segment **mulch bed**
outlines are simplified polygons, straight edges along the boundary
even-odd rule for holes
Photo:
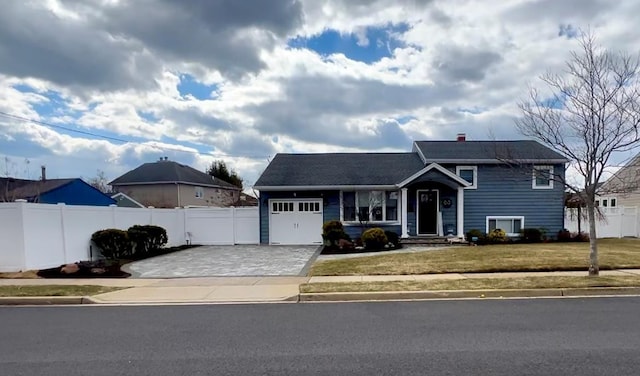
[[[372,249],[363,249],[349,248],[345,248],[339,249],[341,248],[325,246],[321,252],[321,254],[325,255],[342,254],[356,254],[361,253],[380,252],[396,250],[402,249],[402,245],[398,245],[398,246],[390,248]]]
[[[196,247],[199,245],[182,245],[182,246],[163,248],[158,250],[152,254],[145,257],[136,257],[126,260],[108,260],[86,261],[77,262],[73,264],[68,264],[53,268],[46,269],[42,269],[37,272],[37,276],[44,278],[126,278],[132,275],[121,270],[121,266],[133,261],[138,261],[147,258],[163,255],[190,248]]]

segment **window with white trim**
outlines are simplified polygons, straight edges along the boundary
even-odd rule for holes
[[[342,191],[342,220],[346,222],[356,222],[361,221],[374,222],[397,221],[399,214],[399,193],[396,191],[377,191]]]
[[[553,189],[553,166],[533,166],[532,187],[534,189]]]
[[[487,216],[486,219],[486,232],[489,233],[496,229],[501,229],[506,232],[508,236],[515,236],[519,235],[520,231],[524,226],[524,216]]]
[[[477,166],[456,166],[456,175],[457,175],[472,185],[468,186],[470,187],[465,187],[465,189],[477,189]]]
[[[195,186],[195,198],[203,198],[204,194],[204,191],[202,187]]]
[[[595,200],[596,206],[600,206],[601,203],[602,207],[610,207],[612,208],[617,207],[617,198],[615,197],[609,197],[605,198],[601,198],[601,200]]]

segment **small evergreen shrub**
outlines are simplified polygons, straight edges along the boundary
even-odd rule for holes
[[[505,243],[507,240],[507,236],[505,231],[501,229],[494,229],[488,234],[487,235],[487,241],[491,243]]]
[[[485,240],[485,233],[477,229],[470,229],[466,234],[466,239],[468,242],[483,243]],[[477,238],[474,242],[473,238]]]
[[[339,245],[341,239],[351,241],[350,237],[344,230],[343,224],[339,221],[335,220],[331,220],[333,221],[328,221],[323,224],[323,231],[322,235],[325,245],[329,246],[334,247]]]
[[[396,232],[390,231],[384,231],[384,233],[386,236],[389,244],[390,242],[394,247],[398,247],[399,245],[399,236]]]
[[[92,234],[91,239],[94,244],[100,249],[102,255],[107,259],[115,259],[130,258],[132,254],[132,246],[127,231],[116,229],[107,229],[103,230],[100,230]]]
[[[572,234],[567,229],[563,229],[558,232],[557,239],[558,242],[568,242],[572,240]]]
[[[520,233],[521,233],[521,241],[525,243],[539,243],[543,241],[544,239],[544,233],[541,229],[535,228],[523,228]]]
[[[582,232],[578,233],[573,233],[572,236],[572,240],[576,242],[589,242],[590,240],[589,234]]]
[[[134,225],[127,230],[129,238],[132,243],[135,255],[138,257],[150,256],[166,245],[168,238],[165,229],[159,226],[151,225]]]
[[[364,245],[365,249],[380,249],[384,247],[388,243],[388,239],[383,229],[379,228],[372,228],[363,232],[362,237],[362,241]]]

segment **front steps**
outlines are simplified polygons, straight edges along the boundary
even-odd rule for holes
[[[416,245],[428,247],[434,247],[456,245],[465,245],[468,243],[462,239],[456,237],[434,236],[412,236],[407,238],[401,238],[399,242],[403,245]]]

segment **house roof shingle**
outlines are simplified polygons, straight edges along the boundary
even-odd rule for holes
[[[219,187],[229,189],[240,189],[232,184],[220,179],[211,176],[205,173],[188,166],[172,161],[163,160],[144,164],[128,172],[109,183],[111,186],[163,183],[174,183],[178,182],[184,184],[197,185]]]
[[[453,161],[458,160],[522,160],[559,161],[567,161],[566,157],[547,147],[533,140],[517,140],[515,141],[416,141],[415,144],[427,161],[449,160]]]
[[[255,184],[255,187],[284,186],[372,185],[393,185],[407,178],[425,166],[416,153],[326,153],[324,154],[277,154]]]
[[[3,178],[0,184],[3,188],[3,194],[6,194],[5,200],[30,199],[63,186],[77,180],[76,178],[64,179],[49,179],[44,181],[40,180],[24,180]]]

